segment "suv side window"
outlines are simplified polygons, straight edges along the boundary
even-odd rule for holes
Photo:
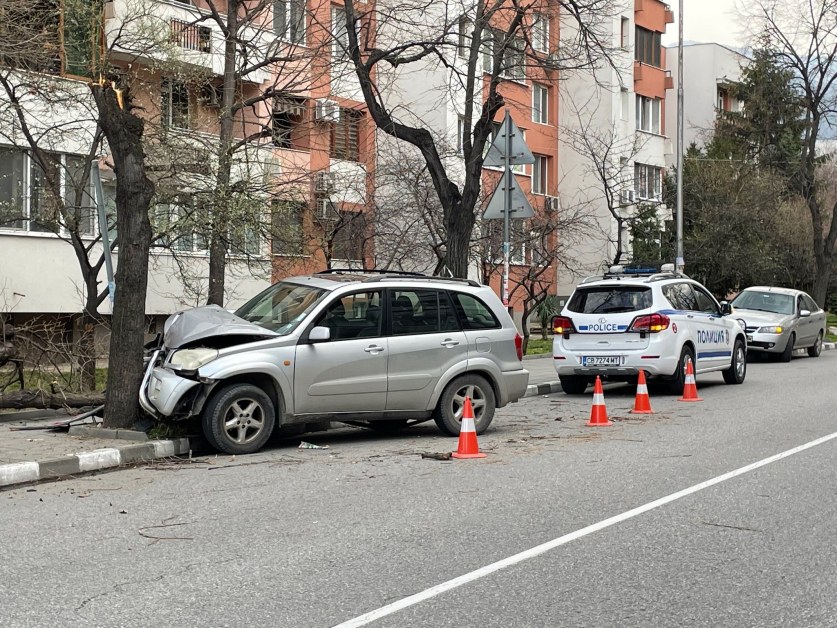
[[[460,328],[458,319],[449,293],[445,291],[438,292],[440,317],[440,331],[444,332],[459,331]]]
[[[666,297],[676,309],[690,311],[698,311],[697,301],[693,292],[690,284],[686,283],[674,283],[663,287],[663,291]]]
[[[419,334],[426,333],[435,333],[439,331],[439,309],[437,291],[417,289],[415,290],[390,290],[390,305],[392,328],[393,335]]]
[[[318,319],[315,325],[329,327],[332,341],[346,339],[381,336],[382,327],[382,291],[370,291],[344,295],[329,305],[325,311]]]
[[[464,330],[495,329],[501,327],[499,322],[494,315],[490,308],[477,298],[471,295],[457,292],[452,293],[454,305],[461,323]]]
[[[710,313],[714,315],[720,315],[719,309],[713,297],[707,293],[704,289],[695,285],[691,285],[696,298],[698,310],[705,313]]]

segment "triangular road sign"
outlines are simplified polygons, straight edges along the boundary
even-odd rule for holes
[[[483,216],[484,219],[500,219],[504,218],[504,212],[507,188],[511,185],[511,204],[509,212],[509,218],[530,218],[534,216],[534,211],[519,184],[510,169],[506,168],[504,175],[500,180],[487,206]]]
[[[494,167],[503,167],[509,165],[533,164],[535,160],[532,153],[526,144],[522,132],[507,113],[505,118],[490,147],[483,162],[483,166]],[[509,163],[507,165],[504,157],[506,148],[506,138],[511,133],[511,142]]]

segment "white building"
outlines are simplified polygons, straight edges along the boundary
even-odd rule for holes
[[[747,57],[731,48],[717,43],[684,43],[683,53],[684,79],[683,83],[684,97],[684,150],[694,143],[701,148],[712,138],[717,117],[722,111],[739,112],[743,105],[732,93],[731,87],[740,81],[742,65],[748,62]],[[678,73],[678,47],[674,45],[666,48],[666,64],[676,86]],[[666,119],[670,120],[671,137],[676,137],[677,98],[673,97],[666,100]],[[671,153],[668,166],[674,165],[677,153]]]

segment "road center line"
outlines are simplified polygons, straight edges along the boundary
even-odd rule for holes
[[[836,432],[742,467],[614,516],[552,540],[455,578],[439,584],[339,624],[333,628],[352,628],[364,626],[374,621],[489,575],[500,570],[533,558],[565,544],[599,531],[708,488],[837,438]]]

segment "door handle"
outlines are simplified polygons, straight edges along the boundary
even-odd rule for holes
[[[451,339],[444,339],[440,344],[445,347],[450,348],[454,347],[460,344],[459,341],[458,341]]]
[[[376,345],[372,345],[365,348],[364,347],[364,351],[368,353],[375,353],[383,351],[385,349],[381,346]]]

